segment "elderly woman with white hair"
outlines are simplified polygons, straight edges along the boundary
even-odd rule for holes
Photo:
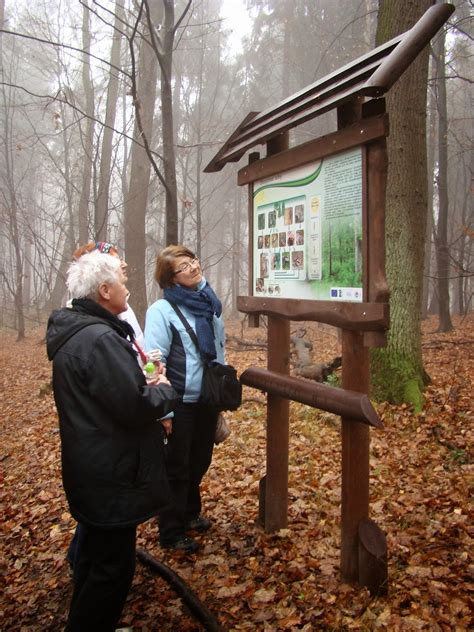
[[[134,573],[136,526],[158,513],[170,499],[163,457],[163,430],[159,419],[173,411],[177,403],[177,394],[163,375],[158,376],[155,384],[148,384],[137,362],[132,344],[133,328],[116,317],[127,308],[127,291],[118,258],[92,251],[71,264],[66,284],[74,299],[71,307],[55,310],[49,318],[46,337],[48,356],[53,363],[53,386],[60,426],[63,483],[72,516],[81,524],[82,540],[74,570],[74,588],[66,632],[102,630],[108,632],[116,629]]]

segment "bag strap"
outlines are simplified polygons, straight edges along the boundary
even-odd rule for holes
[[[147,362],[147,357],[146,355],[137,342],[135,338],[133,341],[133,343],[138,352],[143,364],[146,364]]]
[[[174,310],[184,326],[187,332],[193,341],[195,345],[200,353],[200,349],[198,339],[195,332],[179,308],[178,305],[170,301],[168,301],[171,306]]]

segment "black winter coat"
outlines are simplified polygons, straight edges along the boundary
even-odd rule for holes
[[[169,492],[164,463],[162,425],[157,419],[171,412],[177,404],[177,394],[170,385],[148,386],[138,364],[132,345],[126,338],[128,332],[124,323],[93,301],[74,301],[75,307],[56,310],[50,316],[47,331],[47,349],[49,359],[53,361],[53,386],[60,426],[63,482],[71,513],[77,521],[91,526],[107,528],[134,526],[157,514],[169,500]]]

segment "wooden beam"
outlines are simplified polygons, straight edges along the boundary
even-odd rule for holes
[[[230,162],[238,160],[243,156],[246,151],[259,144],[267,143],[277,135],[290,130],[352,100],[363,93],[363,82],[350,86],[342,92],[322,98],[309,105],[308,107],[296,109],[295,112],[282,115],[280,119],[271,125],[261,130],[259,134],[251,134],[247,139],[240,142],[240,138],[236,138],[233,145],[226,145],[227,150],[222,156],[220,160],[220,168],[222,168],[226,162]]]
[[[251,129],[259,128],[264,121],[272,120],[276,114],[289,111],[297,104],[302,102],[306,102],[313,97],[322,93],[332,86],[336,85],[340,86],[342,79],[350,76],[354,76],[364,69],[377,67],[382,63],[383,59],[392,53],[403,39],[406,33],[402,33],[369,52],[341,67],[329,74],[317,80],[273,106],[256,114],[253,119],[240,126],[244,135]]]
[[[330,74],[320,79],[272,107],[258,114],[252,113],[251,117],[244,120],[207,166],[205,172],[218,171],[228,162],[239,160],[246,151],[259,144],[266,143],[279,134],[295,127],[330,110],[343,107],[345,103],[357,97],[367,97],[378,98],[388,91],[449,17],[454,9],[453,5],[443,3],[430,7],[427,11],[412,28]]]
[[[305,379],[282,374],[256,367],[250,367],[241,374],[240,380],[243,384],[283,398],[298,402],[329,412],[342,416],[346,416],[355,421],[361,422],[382,429],[383,425],[369,398],[366,394],[317,383]]]
[[[294,321],[307,321],[320,322],[344,329],[356,331],[385,331],[389,326],[389,305],[384,303],[356,303],[333,301],[325,301],[286,299],[239,296],[237,300],[237,309],[245,313],[257,313],[279,317]]]
[[[384,114],[363,120],[339,131],[329,134],[289,149],[277,155],[254,161],[238,171],[237,185],[244,185],[320,159],[387,136],[389,132],[388,121],[388,116]]]
[[[234,138],[238,137],[243,127],[252,119],[259,113],[257,112],[250,112],[243,120],[230,136],[226,143],[225,143],[206,167],[205,167],[203,171],[208,173],[220,171],[223,165],[221,158],[226,154],[227,150],[228,143],[232,142]]]
[[[373,95],[383,94],[389,90],[448,19],[455,9],[453,4],[440,2],[429,8],[410,30],[406,31],[401,41],[393,52],[385,57],[382,63],[367,82],[367,87]]]

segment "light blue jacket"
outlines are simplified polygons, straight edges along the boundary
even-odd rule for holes
[[[145,351],[159,348],[162,353],[162,360],[166,365],[166,374],[172,385],[184,402],[197,402],[200,396],[203,370],[203,363],[196,347],[185,327],[168,301],[161,298],[149,307],[146,314],[145,331]],[[225,339],[223,319],[214,315],[213,322],[217,361],[223,364],[225,363]],[[185,306],[179,305],[180,310],[194,331],[196,331],[195,318]]]

